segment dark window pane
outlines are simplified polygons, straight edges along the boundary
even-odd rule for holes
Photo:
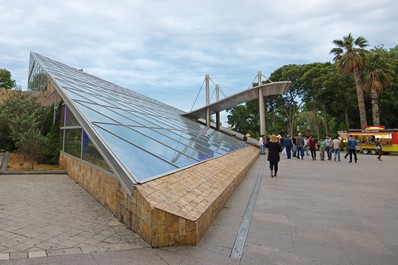
[[[65,142],[64,151],[67,153],[79,158],[81,158],[81,134],[82,130],[80,129],[65,129]]]
[[[82,159],[88,162],[104,169],[108,171],[113,172],[112,171],[101,155],[97,150],[93,143],[89,138],[85,132],[83,132],[83,150],[82,155],[83,153]]]

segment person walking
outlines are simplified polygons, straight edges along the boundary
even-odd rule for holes
[[[325,140],[325,151],[327,155],[328,160],[331,160],[332,156],[332,141],[329,135],[326,135],[324,142]]]
[[[282,148],[276,136],[275,135],[271,135],[270,137],[270,141],[267,143],[268,155],[269,166],[271,173],[271,177],[277,177],[278,169],[278,164],[280,160],[280,153],[282,150]]]
[[[300,159],[300,155],[301,155],[301,159],[303,159],[304,155],[304,138],[303,138],[301,133],[299,133],[296,139],[297,153],[297,158]]]
[[[292,136],[293,148],[292,146],[293,157],[297,157],[297,149],[296,142],[297,136]]]
[[[303,148],[305,153],[306,153],[307,156],[309,156],[309,151],[307,150],[311,149],[307,146],[309,146],[309,141],[312,136],[307,136],[309,137],[304,137],[304,148]]]
[[[293,142],[291,138],[290,139],[290,135],[287,135],[287,136],[284,141],[285,148],[287,157],[287,159],[291,159],[291,150],[293,146]]]
[[[325,160],[325,154],[326,144],[323,138],[321,137],[318,142],[318,143],[319,148],[320,160]]]
[[[308,141],[309,143],[310,148],[311,156],[313,160],[316,160],[316,142],[314,138],[315,137],[310,136]]]
[[[335,162],[337,157],[339,162],[340,160],[341,162],[340,158],[340,146],[341,142],[339,138],[338,137],[337,135],[334,140],[333,138],[332,145],[334,152],[334,160]]]
[[[264,135],[261,135],[259,140],[260,150],[260,155],[264,155],[265,153],[265,142]]]
[[[348,152],[349,152],[350,160],[348,163],[352,163],[352,156],[354,156],[354,160],[356,164],[357,163],[357,159],[356,148],[357,143],[355,139],[354,139],[351,134],[347,142]]]
[[[383,152],[382,149],[381,143],[379,138],[378,140],[377,138],[376,143],[376,150],[378,154],[378,158],[376,158],[380,161],[382,161],[381,157]]]

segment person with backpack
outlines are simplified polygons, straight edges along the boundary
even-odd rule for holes
[[[284,144],[286,152],[287,158],[287,159],[291,159],[291,153],[293,145],[293,142],[290,136],[291,135],[287,135],[287,136],[284,140]]]

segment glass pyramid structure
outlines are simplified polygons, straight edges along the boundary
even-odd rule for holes
[[[63,120],[61,127],[63,131],[63,151],[84,160],[88,160],[88,150],[92,147],[105,164],[104,168],[114,174],[129,191],[134,184],[143,183],[179,170],[234,151],[247,146],[244,142],[207,127],[195,121],[182,116],[185,112],[173,107],[125,88],[119,86],[36,53],[31,52],[30,56],[29,77],[29,89],[34,90],[45,90],[52,88],[60,95],[64,103]]]

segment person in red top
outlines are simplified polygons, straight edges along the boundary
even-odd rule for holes
[[[315,137],[310,136],[309,141],[311,156],[313,160],[316,160],[316,142],[314,138]]]

